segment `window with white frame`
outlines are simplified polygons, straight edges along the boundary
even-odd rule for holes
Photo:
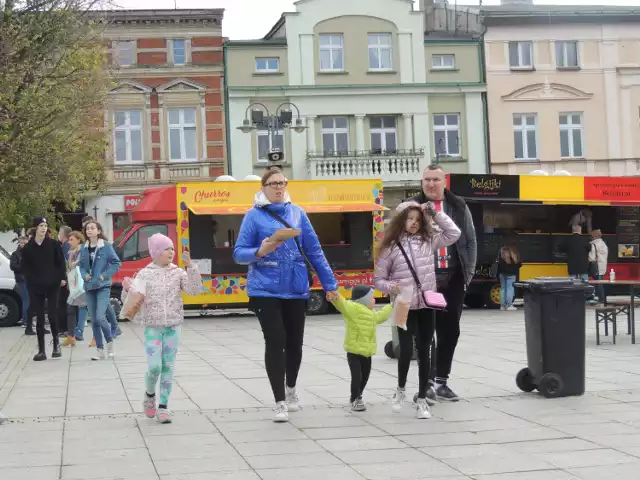
[[[181,109],[168,109],[168,116],[169,141],[170,157],[172,161],[197,161],[197,142],[196,119],[196,108],[183,108]]]
[[[514,42],[508,42],[509,56],[509,66],[514,69],[521,68],[533,68],[533,45],[531,41],[521,42]]]
[[[342,34],[322,34],[319,36],[320,52],[320,71],[344,71],[344,39]]]
[[[143,162],[142,145],[142,110],[123,110],[114,112],[114,128],[113,132],[114,150],[114,159],[116,163],[135,162]]]
[[[272,57],[268,58],[255,58],[255,71],[261,73],[274,73],[279,72],[279,58],[275,57],[271,58]]]
[[[368,34],[369,69],[373,71],[388,71],[392,69],[392,35],[389,33]]]
[[[172,42],[173,61],[174,65],[186,65],[186,43],[184,39],[173,39]]]
[[[130,66],[134,65],[135,61],[135,41],[116,41],[115,44],[116,61],[119,66]]]
[[[582,113],[561,113],[559,116],[560,132],[560,139],[561,157],[566,158],[583,158],[584,154],[583,143],[583,134]]]
[[[264,122],[269,122],[270,128],[268,128],[266,124],[258,125],[256,130],[257,136],[258,155],[257,162],[266,162],[268,159],[268,153],[273,149],[277,149],[284,153],[284,130],[282,126],[278,125],[276,116],[269,119],[265,118]]]
[[[437,114],[433,115],[433,122],[435,150],[438,155],[451,156],[457,157],[461,155],[460,144],[460,113],[448,113],[446,114]]]
[[[535,160],[538,158],[537,137],[537,114],[533,113],[525,114],[513,114],[514,145],[514,155],[516,160]]]
[[[437,70],[454,69],[455,67],[455,55],[451,54],[433,54],[432,57],[432,68]]]
[[[396,117],[392,116],[373,116],[369,118],[370,125],[371,147],[372,152],[378,154],[393,153],[397,152],[397,138]]]
[[[555,41],[556,51],[556,64],[558,68],[576,68],[579,66],[578,51],[578,41]]]
[[[321,122],[322,127],[321,131],[322,139],[323,151],[325,155],[344,154],[349,151],[349,142],[348,119],[345,117],[336,117],[334,118],[323,118]]]

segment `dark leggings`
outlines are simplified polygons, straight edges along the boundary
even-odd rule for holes
[[[41,287],[38,289],[31,289],[29,295],[31,304],[36,317],[36,328],[39,352],[44,354],[45,350],[45,300],[47,304],[47,314],[53,338],[54,345],[58,345],[59,339],[58,332],[57,313],[58,303],[59,284],[51,287]]]
[[[302,351],[307,303],[305,299],[284,300],[279,298],[253,297],[251,301],[251,306],[258,318],[262,329],[265,341],[265,364],[267,373],[276,402],[285,401],[285,377],[287,387],[295,387],[302,358]]]
[[[351,374],[351,397],[350,401],[353,402],[362,396],[370,375],[372,366],[372,361],[371,357],[364,357],[364,356],[351,353],[347,353],[347,359]]]
[[[418,369],[419,385],[418,398],[425,398],[429,385],[430,362],[429,351],[435,328],[434,311],[427,309],[421,309],[417,310],[411,310],[408,315],[406,331],[402,329],[398,328],[400,351],[398,362],[398,387],[405,388],[408,373],[413,354],[413,336],[417,337],[415,342],[418,355]]]

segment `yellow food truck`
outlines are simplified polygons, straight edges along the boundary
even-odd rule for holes
[[[178,253],[189,251],[194,263],[198,265],[203,276],[205,289],[201,295],[192,297],[185,296],[185,304],[213,308],[246,306],[248,302],[246,287],[247,266],[236,264],[233,259],[233,250],[244,214],[253,207],[254,197],[261,185],[254,181],[238,182],[183,183],[175,186],[177,222],[176,221]],[[335,273],[339,285],[343,293],[357,283],[373,283],[373,242],[381,237],[384,223],[382,182],[378,180],[346,180],[342,181],[289,181],[288,191],[292,200],[306,211],[315,229],[327,259]],[[329,306],[316,276],[309,302],[309,314],[321,314],[327,312]]]

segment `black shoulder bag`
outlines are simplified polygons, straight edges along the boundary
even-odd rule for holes
[[[305,254],[297,237],[293,237],[299,251],[303,258],[306,266],[310,290],[313,285],[314,269],[306,254]],[[287,228],[294,229],[291,225],[279,215],[268,209],[269,208],[264,207],[263,210],[273,218]]]

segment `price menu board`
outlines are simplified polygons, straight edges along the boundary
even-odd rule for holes
[[[636,259],[640,257],[640,207],[618,207],[617,230],[616,232],[618,245],[617,248],[619,259]]]

